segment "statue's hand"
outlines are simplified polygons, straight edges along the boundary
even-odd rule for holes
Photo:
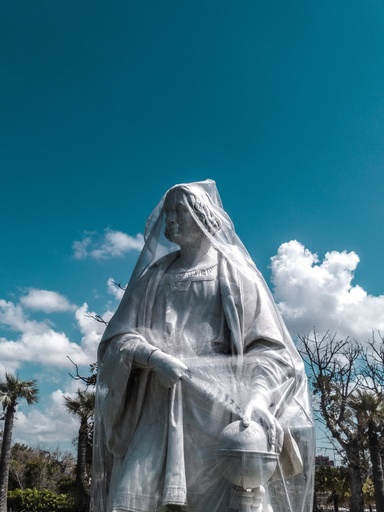
[[[172,383],[182,379],[188,375],[188,368],[182,361],[175,357],[171,355],[165,353],[160,350],[157,350],[151,354],[149,361],[150,366],[159,373]]]
[[[264,427],[267,432],[269,444],[273,452],[280,453],[283,445],[284,433],[280,424],[276,418],[270,413],[266,404],[262,399],[254,399],[247,405],[242,421],[245,427],[249,426],[251,421],[257,421]]]

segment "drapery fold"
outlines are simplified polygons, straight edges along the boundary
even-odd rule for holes
[[[94,447],[94,470],[92,480],[92,512],[146,512],[164,509],[167,504],[180,505],[192,512],[228,512],[230,508],[230,486],[221,476],[215,454],[215,443],[222,429],[231,422],[242,417],[249,401],[260,395],[267,397],[270,411],[284,429],[284,443],[280,455],[278,469],[268,485],[267,494],[274,512],[286,512],[288,502],[293,504],[295,512],[311,511],[314,450],[313,424],[303,363],[285,326],[264,280],[236,235],[229,217],[223,212],[213,181],[182,185],[193,192],[211,190],[210,200],[222,226],[220,232],[212,234],[191,209],[191,214],[211,242],[217,257],[214,269],[198,269],[193,278],[170,274],[171,265],[179,256],[179,250],[163,237],[164,224],[163,199],[148,221],[145,246],[120,305],[105,332],[99,347]],[[189,368],[189,377],[171,386],[151,369],[137,363],[134,353],[149,344],[181,359]]]

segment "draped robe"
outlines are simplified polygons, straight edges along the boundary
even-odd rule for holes
[[[222,255],[218,255],[216,265],[176,275],[168,269],[179,253],[172,253],[159,260],[139,280],[124,304],[124,314],[120,313],[107,330],[99,348],[97,415],[102,419],[96,427],[96,467],[100,473],[95,477],[94,508],[97,512],[145,512],[165,509],[167,504],[180,505],[190,512],[225,512],[232,509],[230,485],[222,479],[215,454],[215,442],[222,429],[236,419],[241,418],[246,404],[258,393],[267,393],[270,398],[269,409],[281,423],[285,432],[279,467],[281,480],[303,470],[302,463],[290,431],[296,427],[311,426],[303,364],[283,324],[266,287],[256,277],[250,281]],[[135,363],[135,355],[148,343],[183,360],[191,372],[189,377],[171,385],[152,369]]]

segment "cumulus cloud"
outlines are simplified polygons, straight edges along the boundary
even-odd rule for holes
[[[0,299],[0,327],[13,333],[9,336],[0,338],[0,376],[7,372],[13,372],[17,370],[24,364],[29,362],[58,367],[62,367],[66,365],[69,357],[79,364],[87,365],[92,362],[96,352],[90,353],[87,346],[83,347],[77,343],[71,341],[65,333],[54,329],[49,321],[38,321],[30,319],[23,308],[25,297],[32,297],[33,304],[41,310],[44,306],[47,295],[44,289],[40,295],[38,290],[32,290],[34,292],[22,298],[19,304]],[[53,292],[49,296],[54,296],[56,312],[59,306],[74,309],[66,299],[62,302],[60,294]],[[33,297],[37,298],[35,302]]]
[[[79,366],[88,366],[96,361],[98,345],[106,325],[96,320],[97,314],[89,309],[87,304],[77,307],[62,295],[56,292],[31,288],[26,295],[22,296],[18,303],[0,299],[0,326],[2,330],[0,338],[0,379],[7,372],[15,373],[28,363],[39,363],[42,367],[51,368],[64,368],[68,363],[68,357]],[[65,311],[70,313],[82,338],[72,341],[64,330],[56,329],[48,319],[40,321],[35,320],[29,317],[37,311],[49,312]],[[112,285],[112,278],[106,284],[116,298],[120,297],[121,290]],[[103,319],[108,322],[114,312],[107,308],[102,314]],[[5,336],[7,330],[10,334]]]
[[[77,309],[75,315],[78,327],[82,335],[81,345],[85,352],[94,362],[96,359],[97,348],[106,326],[104,323],[95,319],[99,317],[95,312],[89,311],[87,303],[84,303],[81,307]],[[108,322],[112,316],[113,312],[111,311],[107,311],[103,313],[102,318],[105,322]]]
[[[0,324],[11,330],[18,332],[27,332],[31,330],[37,332],[41,332],[46,329],[46,325],[40,322],[30,320],[24,312],[20,304],[16,304],[10,301],[0,299]]]
[[[280,311],[292,335],[309,333],[315,326],[317,331],[332,331],[344,336],[349,336],[361,339],[369,337],[373,330],[384,330],[384,296],[376,297],[368,294],[361,286],[352,284],[354,273],[359,262],[359,257],[355,252],[337,251],[327,252],[322,260],[299,242],[295,240],[280,245],[276,255],[271,258],[272,279],[274,296]]]
[[[70,416],[64,404],[64,395],[68,394],[59,389],[50,394],[44,405],[44,411],[35,406],[27,407],[25,404],[21,405],[17,412],[15,425],[13,433],[13,441],[27,444],[28,446],[49,445],[55,445],[60,443],[60,447],[66,445],[70,449],[70,441],[77,435],[79,426],[75,418]]]
[[[111,258],[120,257],[131,251],[141,251],[144,242],[142,234],[138,234],[134,237],[120,231],[116,231],[108,228],[104,230],[103,236],[93,232],[87,232],[82,240],[73,242],[74,257],[77,259],[84,259],[88,257],[98,260],[103,260]]]
[[[89,364],[89,358],[82,348],[78,344],[71,342],[65,334],[61,332],[57,332],[48,327],[45,332],[36,332],[32,331],[23,333],[20,337],[15,340],[10,340],[3,338],[0,339],[0,359],[4,365],[20,365],[20,363],[30,362],[39,363],[43,365],[52,365],[62,367],[66,365],[68,357],[79,362],[79,364]]]
[[[20,298],[20,303],[25,307],[37,311],[41,311],[46,313],[61,312],[71,311],[77,308],[76,306],[70,303],[66,297],[57,292],[53,291],[30,288],[27,294]]]
[[[107,288],[109,293],[114,296],[117,300],[121,300],[124,294],[124,289],[122,289],[121,285],[116,285],[116,282],[112,277],[108,279],[107,284]]]
[[[13,360],[9,361],[3,360],[0,356],[0,380],[4,377],[6,373],[10,373],[13,374],[17,373],[20,368],[22,365],[22,361],[17,360]],[[0,338],[0,347],[1,347],[3,343],[7,342],[8,341],[4,338]]]

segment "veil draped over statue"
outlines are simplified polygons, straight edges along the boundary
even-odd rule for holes
[[[148,219],[144,235],[144,245],[120,305],[106,328],[99,347],[98,355],[99,369],[96,404],[92,485],[92,512],[104,512],[113,462],[116,455],[106,448],[109,428],[104,406],[112,392],[112,386],[124,386],[124,375],[116,371],[115,384],[106,384],[110,378],[102,368],[111,346],[123,335],[129,334],[153,343],[159,339],[158,333],[151,332],[150,316],[157,288],[152,283],[155,269],[158,282],[172,261],[177,257],[179,248],[166,237],[164,204],[169,193],[176,188],[194,199],[186,203],[191,215],[218,254],[218,278],[224,315],[229,332],[231,357],[218,359],[222,370],[216,371],[212,365],[218,363],[208,356],[186,359],[186,363],[191,369],[190,387],[187,392],[190,400],[194,398],[195,416],[203,414],[210,409],[209,414],[220,403],[228,410],[232,419],[241,418],[247,401],[252,395],[253,367],[257,366],[262,385],[273,387],[276,398],[271,410],[284,429],[284,445],[278,466],[267,490],[274,512],[310,512],[312,505],[313,471],[314,463],[314,430],[303,362],[279,313],[266,283],[235,231],[232,221],[223,209],[221,200],[214,180],[177,185],[165,194]],[[250,325],[249,312],[257,308],[259,323]],[[132,431],[123,444],[127,445],[134,434],[136,424],[132,424]],[[285,371],[289,374],[286,379],[270,377]],[[131,312],[136,306],[139,310],[134,325]],[[120,400],[120,405],[129,401],[129,390]],[[252,307],[253,290],[257,290],[258,301]],[[142,298],[138,307],[138,295]]]

